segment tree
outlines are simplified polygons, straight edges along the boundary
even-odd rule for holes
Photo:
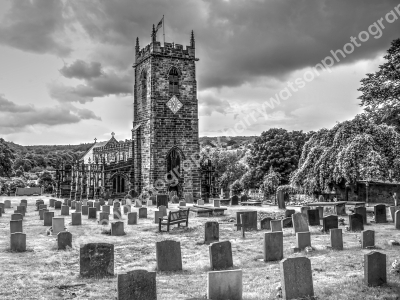
[[[272,194],[275,195],[276,193],[276,191],[280,183],[280,177],[279,173],[275,172],[271,166],[269,171],[264,177],[263,183],[263,187],[264,193],[266,193],[270,195]]]
[[[400,135],[394,128],[384,124],[376,124],[365,114],[359,114],[352,120],[339,123],[330,130],[322,129],[317,132],[305,143],[299,163],[299,168],[291,175],[291,184],[309,193],[320,192],[334,188],[338,188],[344,199],[347,199],[346,188],[356,184],[357,180],[400,180]]]
[[[230,186],[230,190],[231,190],[233,195],[238,195],[243,191],[243,187],[240,181],[239,180],[235,180]]]
[[[13,162],[15,158],[14,152],[7,144],[4,140],[4,139],[0,138],[0,176],[5,176],[10,177],[12,173],[13,169]]]
[[[55,181],[54,180],[49,172],[45,171],[40,175],[39,180],[39,185],[43,186],[44,188],[44,192],[53,192],[53,189]]]
[[[256,138],[251,148],[247,161],[249,165],[250,169],[255,169],[255,173],[257,176],[256,180],[258,186],[262,185],[264,176],[271,168],[280,175],[282,183],[288,183],[290,173],[297,169],[298,163],[304,143],[308,140],[312,133],[304,133],[301,131],[295,131],[289,132],[284,129],[273,128],[262,133],[261,136]]]
[[[361,80],[361,87],[357,90],[363,93],[358,99],[362,100],[360,105],[364,107],[365,111],[378,123],[384,123],[395,126],[399,131],[400,127],[400,39],[392,41],[391,46],[384,57],[387,61],[385,63],[379,66],[379,70],[373,74],[369,73],[366,78]]]

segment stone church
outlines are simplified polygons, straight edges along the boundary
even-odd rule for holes
[[[153,25],[151,43],[140,49],[139,38],[136,39],[134,71],[135,69],[134,88],[132,140],[118,141],[113,134],[110,140],[105,142],[95,142],[80,160],[71,165],[63,165],[57,172],[59,195],[65,197],[80,198],[93,198],[105,193],[120,196],[128,194],[139,195],[144,191],[163,193],[173,192],[182,198],[189,194],[195,199],[201,198],[201,167],[199,163],[199,129],[196,69],[195,40],[193,30],[190,37],[190,44],[184,48],[182,44],[166,43],[162,44],[156,40],[156,33]]]

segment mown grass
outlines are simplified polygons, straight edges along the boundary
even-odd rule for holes
[[[248,208],[237,207],[228,209],[225,216],[210,218],[190,218],[188,229],[173,227],[170,233],[158,233],[158,225],[153,223],[154,207],[148,209],[148,219],[139,219],[138,225],[127,225],[124,215],[126,236],[115,237],[100,233],[109,227],[98,225],[95,220],[89,220],[83,215],[83,226],[70,226],[71,216],[65,217],[67,229],[73,234],[73,247],[66,251],[56,251],[56,237],[46,235],[46,229],[35,210],[35,199],[42,198],[48,204],[48,197],[28,197],[28,211],[23,222],[23,229],[27,236],[28,251],[24,253],[14,253],[9,251],[9,226],[10,216],[14,209],[6,209],[6,213],[0,219],[0,260],[1,264],[0,281],[0,299],[116,299],[116,277],[97,280],[80,278],[79,273],[79,245],[91,242],[100,242],[113,243],[115,247],[115,274],[135,269],[145,269],[151,271],[156,270],[155,242],[167,239],[179,240],[181,244],[183,266],[184,270],[180,272],[157,272],[157,287],[158,299],[165,300],[196,298],[205,298],[209,265],[209,254],[207,245],[202,244],[204,236],[204,223],[211,220],[220,222],[220,240],[230,240],[232,244],[234,267],[243,269],[243,299],[247,300],[276,299],[276,288],[280,283],[280,273],[279,262],[263,263],[263,231],[246,232],[246,238],[242,240],[241,235],[232,224],[238,209],[257,210],[267,215],[279,215],[283,214],[276,207]],[[394,229],[393,223],[367,225],[366,229],[375,230],[377,251],[387,254],[388,284],[379,288],[366,287],[363,283],[363,256],[371,251],[360,249],[359,243],[360,233],[347,233],[342,225],[345,251],[337,251],[326,249],[330,242],[329,234],[322,234],[317,226],[311,227],[313,252],[294,254],[291,248],[295,246],[295,236],[291,228],[284,229],[284,257],[307,256],[311,259],[315,294],[318,299],[400,299],[400,278],[389,272],[391,263],[396,259],[400,259],[400,246],[388,246],[387,241],[391,239],[400,241],[400,231]],[[14,208],[22,197],[0,197],[0,202],[10,199]],[[59,209],[54,215],[60,215]]]

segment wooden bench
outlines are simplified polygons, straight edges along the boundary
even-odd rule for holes
[[[170,211],[168,215],[168,217],[160,218],[159,219],[159,232],[161,232],[161,226],[166,224],[167,228],[167,232],[169,232],[170,225],[178,224],[178,227],[180,227],[180,223],[186,223],[186,227],[188,227],[189,208],[188,208],[184,210],[174,211]]]

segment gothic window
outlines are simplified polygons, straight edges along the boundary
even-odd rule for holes
[[[178,71],[176,68],[172,68],[169,73],[169,93],[172,94],[178,94],[178,90],[179,84],[178,86],[179,80],[179,76]]]
[[[142,95],[142,101],[144,102],[146,101],[147,93],[147,76],[146,71],[143,71],[142,74],[141,79]]]

